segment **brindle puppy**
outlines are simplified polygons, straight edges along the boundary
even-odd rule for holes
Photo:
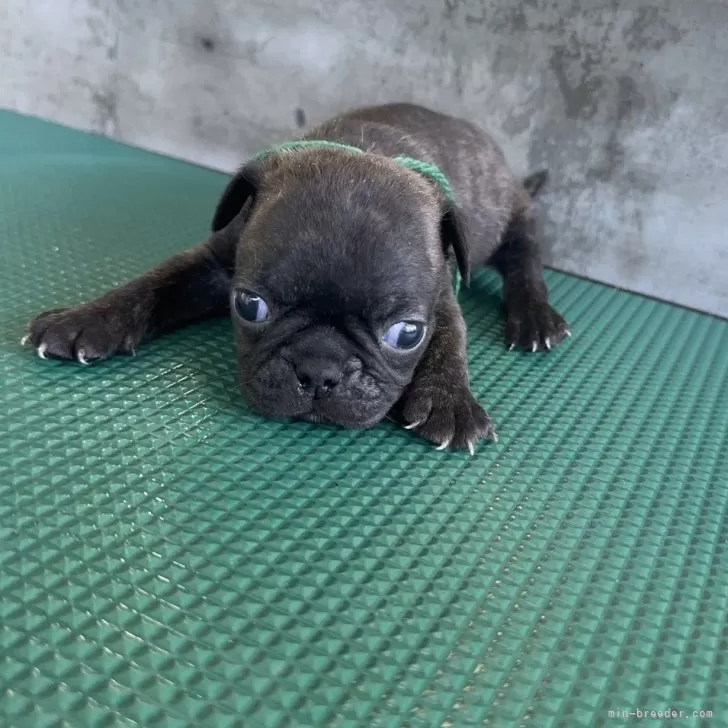
[[[496,437],[489,417],[472,396],[468,382],[465,324],[451,284],[455,265],[466,283],[474,266],[493,265],[503,276],[507,345],[532,351],[550,349],[569,334],[565,321],[549,306],[530,200],[546,176],[541,172],[522,183],[514,177],[492,137],[472,124],[412,105],[395,104],[353,111],[322,124],[304,138],[350,144],[366,153],[331,147],[315,147],[276,152],[245,165],[226,187],[213,218],[212,235],[202,244],[164,262],[141,277],[81,306],[43,313],[31,323],[28,338],[41,356],[90,362],[133,350],[144,340],[195,321],[232,312],[241,387],[249,403],[264,416],[332,422],[351,428],[371,427],[389,414],[439,447],[473,448],[478,440]],[[398,154],[436,165],[455,191],[455,205],[437,182],[396,162]]]

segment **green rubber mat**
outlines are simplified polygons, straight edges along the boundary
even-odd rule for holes
[[[39,359],[19,344],[27,320],[41,309],[76,303],[143,271],[153,263],[202,238],[225,176],[30,119],[0,114],[0,358],[0,727],[5,728],[131,727],[197,728],[538,726],[728,725],[728,521],[728,322],[551,272],[547,278],[556,304],[572,325],[573,339],[547,356],[506,352],[494,278],[483,273],[462,299],[469,326],[472,387],[494,419],[501,442],[482,446],[475,456],[440,452],[390,423],[357,434],[317,425],[267,423],[249,411],[237,391],[229,321],[194,326],[142,348],[137,355],[86,368]],[[683,721],[656,713],[682,710]]]

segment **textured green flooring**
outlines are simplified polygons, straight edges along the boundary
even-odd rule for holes
[[[442,453],[389,424],[358,434],[305,424],[275,425],[250,413],[237,393],[229,322],[200,325],[151,344],[136,356],[89,368],[42,361],[18,345],[27,320],[40,309],[82,301],[201,238],[225,177],[33,120],[0,113],[0,362],[0,724],[1,728],[99,727],[303,727],[620,726],[639,722],[637,717],[610,717],[609,711],[682,709],[686,720],[645,719],[652,725],[728,726],[728,523],[728,323],[558,274],[548,276],[554,300],[573,326],[574,339],[548,356],[506,353],[492,278],[483,275],[463,300],[469,323],[473,388],[494,418],[501,442],[481,447],[476,456]],[[713,711],[713,719],[693,719],[693,710]]]

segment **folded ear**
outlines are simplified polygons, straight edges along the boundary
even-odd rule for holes
[[[465,286],[469,285],[471,271],[470,254],[465,227],[462,214],[455,204],[448,202],[445,206],[441,220],[441,238],[445,254],[449,254],[450,248],[454,252],[461,278]]]
[[[226,187],[217,205],[212,222],[212,231],[216,232],[224,228],[234,220],[248,201],[252,203],[257,192],[260,181],[260,164],[254,161],[247,164],[240,169],[230,181]]]

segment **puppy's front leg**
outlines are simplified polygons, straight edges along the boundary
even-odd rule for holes
[[[31,321],[24,343],[30,342],[42,358],[73,359],[85,364],[95,360],[105,359],[117,353],[133,353],[138,344],[145,339],[202,319],[225,313],[229,308],[229,292],[233,261],[233,249],[222,236],[213,235],[207,242],[165,261],[144,275],[93,300],[75,307],[46,311]]]
[[[405,426],[438,445],[437,449],[454,448],[462,449],[468,448],[473,455],[477,441],[484,439],[497,440],[496,434],[488,415],[471,394],[468,380],[465,323],[453,292],[448,286],[438,304],[433,335],[412,381],[395,407],[395,413]]]

